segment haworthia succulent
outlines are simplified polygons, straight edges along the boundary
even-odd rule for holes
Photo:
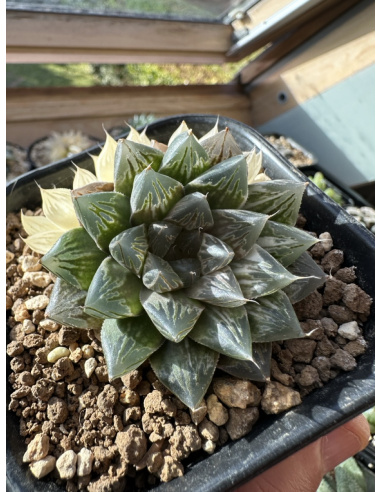
[[[224,129],[226,130],[221,131],[214,135],[202,141],[201,144],[208,154],[211,165],[214,165],[219,163],[230,158],[238,155],[242,155],[242,152],[228,128]]]
[[[100,249],[108,253],[109,242],[118,234],[130,226],[129,216],[130,214],[130,206],[129,199],[121,193],[113,192],[100,192],[80,196],[73,198],[74,206],[78,217],[83,226],[93,239]]]
[[[165,221],[169,222],[181,227],[186,230],[203,229],[211,227],[213,224],[213,218],[211,210],[208,203],[207,196],[200,193],[196,192],[184,197],[173,207],[165,218]]]
[[[166,386],[182,401],[191,409],[195,409],[202,399],[212,379],[217,364],[218,356],[217,352],[198,344],[188,337],[178,343],[168,341],[150,357],[151,365],[155,373],[162,383]]]
[[[155,223],[150,224],[148,231],[148,238],[150,250],[153,254],[162,258],[166,255],[172,245],[180,233],[182,228],[173,224],[164,221],[154,222]]]
[[[234,252],[232,248],[216,237],[203,232],[202,237],[201,245],[197,255],[201,265],[201,271],[203,275],[205,275],[221,269],[228,265],[234,258]]]
[[[114,237],[110,243],[110,254],[118,263],[140,277],[142,273],[145,260],[149,247],[147,233],[147,228],[145,224],[140,225],[126,230]]]
[[[244,206],[245,209],[273,216],[270,219],[287,225],[294,226],[297,219],[306,183],[302,183],[288,180],[273,180],[250,184],[248,188],[248,198]]]
[[[164,339],[156,329],[146,314],[136,318],[114,319],[107,319],[103,322],[101,336],[102,346],[107,365],[110,380],[123,376],[126,373],[132,371],[138,367],[153,353],[163,344]]]
[[[145,286],[153,291],[161,293],[167,292],[179,289],[183,287],[183,284],[180,278],[167,261],[151,253],[148,253],[144,266],[142,280]]]
[[[57,242],[41,260],[43,266],[56,275],[75,287],[82,290],[87,290],[96,271],[107,255],[99,249],[85,229],[81,228],[76,228],[70,230],[63,234]]]
[[[218,368],[238,378],[244,379],[248,379],[260,382],[268,381],[270,377],[272,346],[270,342],[265,343],[252,343],[252,360],[238,360],[228,356],[222,355],[219,359],[218,364]]]

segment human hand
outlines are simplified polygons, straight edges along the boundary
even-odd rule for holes
[[[360,415],[299,451],[271,468],[236,490],[236,492],[316,492],[324,475],[341,463],[366,447],[370,436],[369,425],[364,416]]]

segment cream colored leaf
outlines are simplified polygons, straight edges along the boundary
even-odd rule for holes
[[[143,143],[141,140],[141,136],[137,130],[133,127],[130,125],[128,125],[130,129],[130,131],[126,139],[127,140],[132,141],[138,143]]]
[[[253,182],[259,182],[268,181],[272,179],[264,173],[259,173],[255,178]]]
[[[146,133],[147,127],[145,127],[143,131],[140,134],[140,143],[144,145],[151,146],[151,140],[147,137]]]
[[[77,167],[74,178],[73,183],[73,190],[77,189],[97,181],[97,179],[95,175],[91,172],[85,169]]]
[[[218,116],[215,124],[213,128],[199,139],[199,142],[201,142],[211,137],[216,135],[219,131],[218,130],[219,117]]]
[[[62,229],[57,226],[44,216],[33,216],[25,215],[21,212],[21,221],[24,229],[29,236],[39,233],[53,231],[59,231],[62,235]]]
[[[45,217],[54,224],[64,231],[80,226],[73,206],[70,189],[61,188],[45,190],[40,188],[42,199],[42,207]]]
[[[257,153],[256,154],[255,149],[254,149],[246,155],[244,154],[245,155],[248,167],[248,184],[252,184],[255,180],[255,179],[258,175],[259,174],[262,167],[262,153],[261,151]]]
[[[177,136],[186,131],[189,131],[189,129],[187,125],[184,120],[183,120],[181,124],[180,125],[171,136],[169,140],[168,145],[169,146]]]
[[[106,132],[106,139],[105,144],[102,150],[99,155],[96,159],[92,156],[94,161],[95,169],[96,174],[98,181],[109,182],[113,182],[114,178],[114,161],[115,153],[117,146],[117,142]]]
[[[64,233],[64,231],[60,230],[52,230],[50,231],[42,232],[34,234],[25,239],[24,238],[24,242],[34,251],[41,254],[46,254],[53,246]]]

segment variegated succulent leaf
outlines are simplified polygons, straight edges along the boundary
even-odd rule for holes
[[[159,380],[190,408],[195,408],[203,397],[212,379],[218,360],[220,368],[237,377],[266,381],[270,375],[271,342],[304,336],[292,305],[302,294],[321,285],[325,276],[305,251],[317,241],[311,235],[294,227],[305,184],[278,180],[259,181],[260,154],[253,150],[254,164],[242,153],[229,130],[218,132],[217,124],[205,138],[196,139],[186,125],[182,124],[167,146],[155,141],[149,147],[149,139],[132,129],[130,137],[117,143],[109,137],[102,155],[96,162],[97,176],[77,172],[75,184],[82,187],[73,191],[58,189],[43,192],[45,217],[21,217],[28,233],[27,244],[44,254],[43,264],[58,277],[47,313],[57,322],[87,329],[102,327],[102,343],[110,379],[116,378],[136,368],[148,359]],[[63,217],[56,218],[62,201]]]

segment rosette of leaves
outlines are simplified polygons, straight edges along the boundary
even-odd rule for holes
[[[244,155],[227,129],[199,141],[189,129],[174,135],[168,147],[162,144],[151,146],[119,139],[115,154],[113,184],[93,183],[72,192],[72,198],[79,225],[65,232],[42,259],[42,264],[57,276],[47,313],[50,318],[62,324],[85,329],[101,329],[101,339],[110,380],[136,369],[148,359],[159,380],[190,408],[196,408],[206,392],[217,366],[231,374],[259,381],[269,379],[271,342],[304,336],[292,305],[324,282],[324,275],[305,251],[317,241],[311,235],[294,227],[306,184],[280,180],[256,181],[247,177],[253,174],[250,163],[258,161],[258,153]]]

